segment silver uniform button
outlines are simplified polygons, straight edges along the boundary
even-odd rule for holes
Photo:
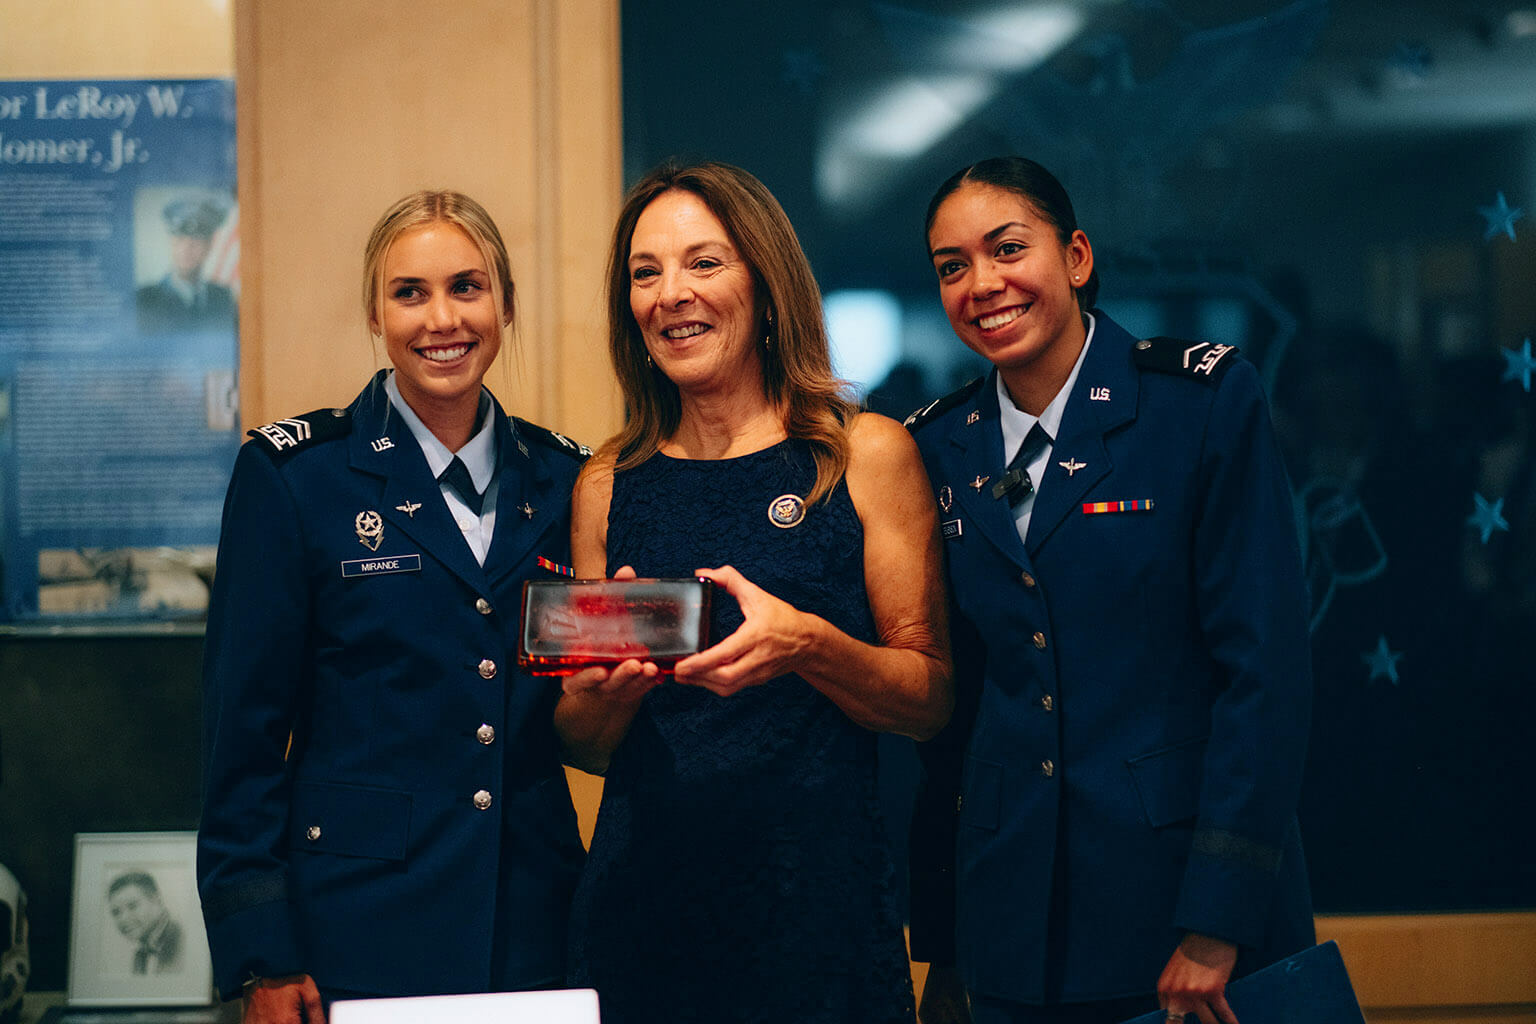
[[[496,675],[497,669],[495,662],[489,659],[484,659],[478,663],[478,671],[482,678],[489,680]]]
[[[316,841],[320,839],[322,834],[321,828],[317,825],[311,825],[306,830],[306,838],[310,841]]]
[[[1033,635],[1033,642],[1037,649],[1045,650],[1047,644],[1045,635],[1041,632],[1036,631]]]
[[[1055,769],[1054,763],[1048,759],[1041,762],[1040,768],[1043,775],[1048,778],[1053,777]]]
[[[477,729],[475,734],[477,739],[481,744],[488,745],[494,742],[496,733],[494,728],[489,724],[481,724]]]
[[[491,794],[487,791],[482,789],[477,791],[473,797],[473,802],[475,807],[480,810],[485,810],[490,808],[493,802]]]
[[[492,606],[485,598],[481,597],[475,601],[475,608],[481,615],[489,615],[493,611]]]

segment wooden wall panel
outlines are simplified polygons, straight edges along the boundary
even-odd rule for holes
[[[1369,1024],[1471,1024],[1536,1024],[1536,912],[1462,914],[1323,916],[1316,919],[1319,941],[1337,940]]]
[[[361,252],[368,231],[383,209],[405,192],[424,187],[454,187],[475,196],[492,212],[507,239],[519,295],[519,338],[487,381],[512,411],[594,443],[617,427],[618,403],[602,354],[601,257],[619,198],[618,20],[615,0],[465,0],[449,10],[405,0],[239,0],[235,22],[244,266],[242,304],[242,418],[247,425],[349,400],[385,356],[368,339],[360,301]]]

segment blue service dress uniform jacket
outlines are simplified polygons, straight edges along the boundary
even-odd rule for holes
[[[1240,974],[1312,944],[1310,896],[1295,815],[1303,769],[1311,692],[1305,593],[1287,483],[1258,376],[1230,347],[1136,339],[1098,312],[1096,326],[1021,541],[1007,503],[992,497],[990,484],[1005,470],[994,373],[908,419],[938,498],[950,588],[958,697],[955,720],[921,751],[928,771],[914,818],[912,940],[915,959],[957,963],[971,992],[1024,1003],[1093,1001],[1149,993],[1185,930],[1238,943]]]
[[[463,537],[410,429],[391,406],[379,373],[351,406],[263,426],[240,450],[226,500],[205,653],[205,803],[198,842],[198,878],[218,991],[228,999],[251,977],[309,972],[320,987],[390,996],[525,988],[562,978],[569,901],[584,856],[551,722],[559,685],[518,671],[516,653],[522,582],[543,574],[538,558],[568,563],[570,491],[586,451],[561,436],[507,416],[493,401],[500,464],[495,533],[482,568]]]

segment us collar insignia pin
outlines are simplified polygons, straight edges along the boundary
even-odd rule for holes
[[[966,421],[966,425],[972,425],[979,421],[980,415],[979,410],[973,410],[968,414]]]
[[[943,512],[947,514],[951,510],[953,503],[953,494],[949,485],[943,485],[938,494],[939,503]]]
[[[422,507],[420,503],[413,502],[408,499],[403,505],[396,506],[396,510],[404,512],[410,518],[414,518],[414,512],[418,510]]]
[[[1058,465],[1065,469],[1070,477],[1077,471],[1081,469],[1086,468],[1086,464],[1077,462],[1075,459],[1069,458],[1070,459],[1058,463]]]
[[[376,439],[370,443],[372,448],[375,452],[381,453],[394,447],[392,440],[387,435]]]
[[[525,500],[518,510],[530,521],[538,510]]]
[[[357,514],[355,518],[355,530],[360,542],[371,551],[377,551],[382,541],[383,527],[383,520],[375,510],[365,510]]]
[[[796,526],[803,520],[805,513],[804,501],[800,496],[790,493],[775,498],[768,507],[768,517],[775,526],[786,529]]]
[[[982,476],[978,475],[969,485],[979,493],[981,489],[990,478],[989,476]]]

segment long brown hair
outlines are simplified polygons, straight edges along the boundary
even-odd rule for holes
[[[787,434],[810,442],[818,476],[807,505],[829,495],[847,469],[850,427],[858,406],[847,397],[847,384],[833,373],[819,288],[788,217],[770,191],[748,171],[716,161],[685,165],[670,161],[647,173],[627,194],[614,231],[607,286],[610,355],[625,399],[626,423],[603,447],[615,458],[617,471],[632,468],[652,456],[680,425],[681,403],[677,386],[649,364],[642,334],[630,308],[629,255],[634,228],[645,207],[665,192],[680,190],[695,194],[723,224],[740,256],[750,267],[760,306],[764,309],[763,383],[766,398],[783,412]]]

